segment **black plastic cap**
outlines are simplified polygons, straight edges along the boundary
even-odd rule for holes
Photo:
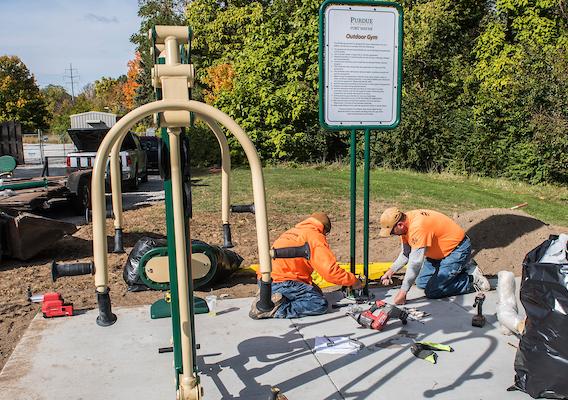
[[[272,293],[271,286],[271,282],[265,282],[261,280],[260,283],[260,299],[257,303],[257,309],[262,312],[266,312],[270,311],[274,308],[274,304],[271,299]]]
[[[233,248],[234,246],[232,242],[231,231],[230,225],[230,223],[223,224],[223,233],[224,241],[223,248]]]
[[[122,228],[115,228],[114,243],[114,248],[113,253],[124,253],[123,239],[123,235]]]
[[[116,322],[117,318],[115,314],[112,313],[110,296],[109,295],[110,289],[106,287],[106,291],[102,293],[97,291],[97,300],[99,308],[99,315],[96,320],[97,325],[104,327],[112,325]]]

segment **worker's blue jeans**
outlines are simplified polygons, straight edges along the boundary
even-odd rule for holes
[[[474,292],[473,283],[473,278],[468,273],[466,268],[471,256],[471,244],[469,238],[466,237],[448,256],[440,260],[426,258],[419,274],[416,280],[417,287],[424,289],[426,297],[435,299]]]
[[[305,316],[325,314],[328,308],[328,304],[319,287],[315,287],[299,281],[285,281],[272,284],[272,293],[280,293],[284,296],[282,304],[274,315],[275,318],[296,318]]]

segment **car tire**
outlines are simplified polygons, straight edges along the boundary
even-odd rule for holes
[[[148,182],[148,173],[147,169],[144,173],[144,174],[140,181],[141,183],[145,183]]]
[[[131,182],[129,186],[130,186],[131,190],[135,191],[138,189],[139,183],[138,178],[137,167],[135,167],[135,173],[134,177]]]
[[[76,193],[70,198],[71,205],[76,215],[84,215],[86,210],[91,208],[91,188],[90,181],[87,177],[82,177],[79,182]]]

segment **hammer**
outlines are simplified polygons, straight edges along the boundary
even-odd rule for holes
[[[485,325],[486,319],[482,314],[482,306],[485,299],[485,294],[483,293],[477,293],[473,306],[473,307],[477,307],[477,314],[472,317],[472,326],[481,328]]]

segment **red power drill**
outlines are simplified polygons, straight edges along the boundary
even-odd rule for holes
[[[382,300],[376,300],[369,310],[364,311],[360,313],[350,314],[361,326],[379,331],[383,330],[390,318],[397,318],[401,320],[403,325],[406,325],[408,316],[407,311],[398,307],[387,303]],[[377,315],[373,314],[378,310],[380,310]]]

